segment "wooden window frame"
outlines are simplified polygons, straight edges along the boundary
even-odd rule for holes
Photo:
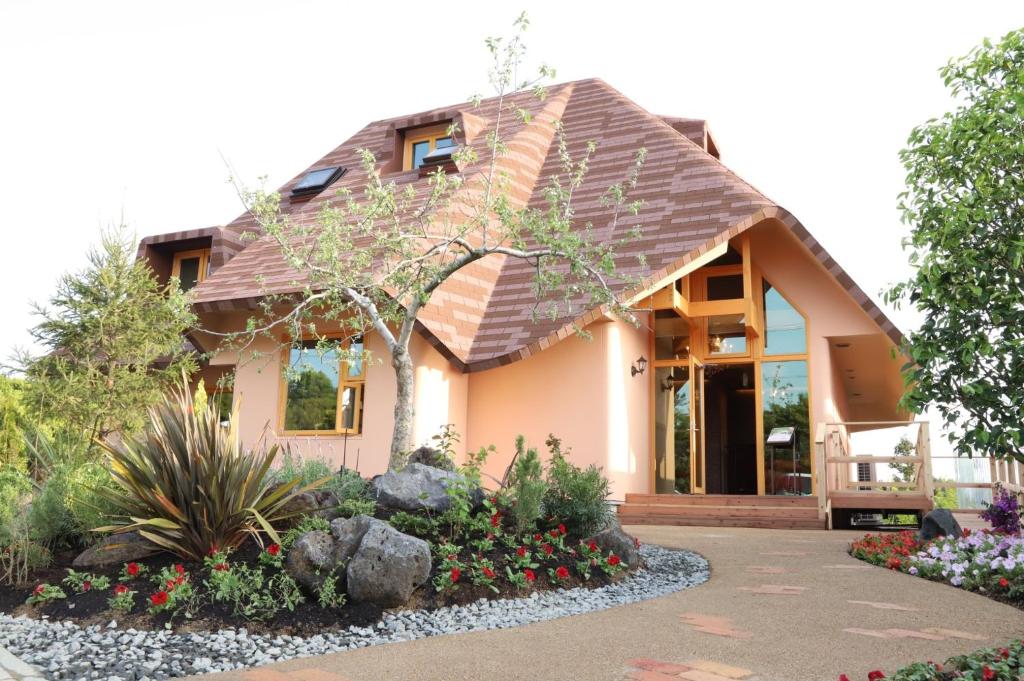
[[[406,132],[404,138],[403,171],[409,171],[414,170],[412,149],[414,144],[425,141],[429,143],[428,154],[436,150],[436,146],[437,140],[452,137],[448,132],[452,122],[448,122],[438,125],[434,125],[418,129],[413,129]]]
[[[283,436],[325,436],[342,435],[357,436],[362,435],[363,407],[367,368],[365,358],[360,363],[362,372],[356,377],[349,376],[349,362],[339,357],[339,381],[336,393],[336,403],[335,426],[333,430],[287,430],[285,425],[288,393],[288,383],[287,370],[290,366],[290,353],[294,346],[292,342],[282,349],[282,367],[279,394],[278,417],[278,433]],[[343,405],[342,398],[348,388],[355,388],[355,397],[352,428],[342,428]],[[302,337],[296,342],[301,343],[318,340],[322,338],[330,339],[340,337],[336,335]],[[351,345],[351,339],[344,344]],[[364,350],[366,341],[363,335]]]
[[[199,265],[196,285],[202,283],[207,277],[210,258],[210,249],[195,249],[197,250],[183,251],[174,253],[171,272],[171,278],[180,278],[181,264],[182,260],[199,257]]]

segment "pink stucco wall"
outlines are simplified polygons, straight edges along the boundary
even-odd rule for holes
[[[487,473],[500,478],[512,457],[516,435],[523,434],[529,443],[546,455],[544,441],[551,432],[573,451],[569,459],[579,466],[594,464],[602,468],[611,481],[613,498],[622,499],[625,492],[647,488],[649,472],[649,376],[630,376],[630,366],[639,357],[648,355],[648,331],[645,324],[638,328],[617,320],[596,323],[588,327],[592,340],[571,336],[541,353],[497,369],[470,374],[467,443],[473,449],[493,444],[498,452],[489,458]]]
[[[391,438],[396,380],[383,342],[379,336],[370,333],[366,340],[371,359],[367,366],[364,400],[364,425],[362,434],[345,437],[329,434],[280,437],[279,411],[282,373],[280,345],[269,339],[262,338],[240,358],[237,352],[224,352],[213,358],[212,365],[236,365],[234,397],[241,401],[240,415],[243,441],[252,446],[265,434],[268,442],[286,445],[297,455],[303,457],[321,457],[337,467],[345,461],[350,468],[357,466],[365,477],[386,471]],[[458,371],[419,335],[413,337],[410,348],[416,366],[415,407],[413,434],[415,445],[425,443],[446,424],[451,423],[461,433],[465,433],[468,376]]]

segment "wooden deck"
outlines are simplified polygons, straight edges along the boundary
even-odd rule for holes
[[[627,494],[625,502],[618,510],[620,522],[624,524],[695,526],[720,527],[724,526],[781,529],[826,529],[826,520],[819,517],[818,497],[735,495],[673,495]]]

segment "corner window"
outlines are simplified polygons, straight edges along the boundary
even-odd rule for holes
[[[425,158],[432,152],[454,146],[454,141],[448,132],[449,124],[445,124],[421,129],[408,130],[405,135],[405,151],[403,169],[408,170],[418,169],[422,166]]]
[[[786,299],[781,293],[765,280],[763,284],[763,298],[765,327],[764,332],[764,355],[806,354],[806,324],[802,315]]]
[[[283,388],[284,394],[283,431],[294,434],[341,433],[358,434],[362,429],[362,410],[365,380],[365,364],[361,357],[363,342],[360,337],[347,344],[351,360],[346,362],[338,348],[321,348],[315,340],[303,341],[289,348],[287,354],[288,365]]]
[[[189,291],[205,279],[208,273],[209,259],[209,249],[181,252],[174,254],[171,276],[177,278],[182,291]]]

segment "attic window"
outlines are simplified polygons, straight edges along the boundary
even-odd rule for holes
[[[293,188],[291,192],[291,196],[304,196],[318,193],[338,179],[345,173],[346,169],[340,166],[329,167],[314,169],[310,170]]]
[[[189,251],[174,253],[171,276],[178,279],[179,285],[182,291],[189,291],[205,279],[208,273],[210,252],[207,248]]]
[[[423,165],[442,163],[450,160],[451,154],[456,144],[449,133],[450,122],[444,124],[406,131],[405,137],[403,169],[408,170],[418,169]],[[444,150],[448,150],[446,155]],[[437,156],[440,152],[441,156]]]

